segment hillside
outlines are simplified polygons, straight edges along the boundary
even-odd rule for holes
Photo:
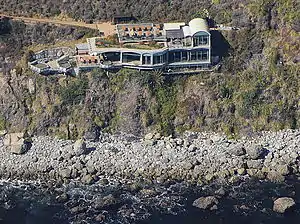
[[[46,77],[34,75],[26,67],[24,62],[31,45],[37,43],[47,45],[60,42],[65,39],[74,40],[80,38],[89,32],[88,30],[67,32],[68,28],[56,28],[41,24],[29,26],[19,22],[7,21],[0,23],[1,42],[6,44],[11,55],[17,56],[18,66],[6,74],[0,76],[0,130],[5,128],[14,131],[27,130],[31,133],[41,135],[47,134],[59,136],[63,138],[76,138],[82,135],[95,137],[100,131],[117,132],[127,132],[139,135],[156,130],[164,134],[179,133],[185,130],[224,132],[229,135],[247,134],[262,130],[277,130],[287,128],[300,128],[300,108],[299,54],[300,44],[299,4],[294,1],[149,1],[137,5],[135,1],[115,1],[110,4],[101,2],[85,3],[86,7],[78,7],[82,1],[48,1],[36,7],[36,1],[27,1],[23,4],[15,4],[11,1],[1,0],[0,12],[19,14],[23,13],[32,16],[40,15],[49,17],[66,15],[79,20],[105,20],[117,13],[131,13],[144,21],[152,19],[159,21],[188,20],[196,13],[204,15],[200,8],[204,7],[208,9],[211,18],[218,22],[240,27],[238,31],[214,33],[213,39],[215,54],[223,56],[221,71],[214,73],[203,73],[191,76],[163,76],[158,72],[140,72],[124,69],[117,73],[107,73],[97,70],[78,78],[70,77]],[[33,3],[35,11],[30,10]],[[201,5],[198,9],[195,5]]]

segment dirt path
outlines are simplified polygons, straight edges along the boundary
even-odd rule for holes
[[[54,19],[46,18],[34,18],[18,16],[13,16],[2,14],[0,14],[0,16],[5,16],[13,19],[14,20],[18,20],[23,21],[26,23],[46,23],[60,25],[73,26],[82,27],[99,30],[99,31],[104,32],[104,35],[107,36],[115,33],[115,26],[113,25],[109,22],[98,23],[92,24],[88,24],[83,22],[71,21],[67,21]]]

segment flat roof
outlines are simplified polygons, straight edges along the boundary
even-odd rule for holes
[[[169,38],[173,39],[177,38],[175,39],[180,39],[184,38],[184,34],[182,29],[178,29],[176,30],[166,30],[166,37]]]
[[[97,47],[96,44],[97,37],[93,37],[95,38],[89,38],[87,39],[89,47],[90,54],[95,53],[115,52],[122,52],[126,51],[130,52],[147,53],[147,52],[152,53],[158,53],[163,51],[161,50],[167,49],[165,46],[160,48],[150,49],[144,49],[134,48],[132,47],[133,45],[130,47],[126,48],[126,44],[124,47],[120,47],[119,45],[110,47]],[[139,46],[138,43],[137,46]]]
[[[86,43],[80,43],[82,44],[77,44],[75,45],[78,50],[88,50],[88,44]]]
[[[63,62],[58,62],[59,66],[63,68],[68,68],[72,67],[70,63],[71,62],[65,61],[61,61]]]
[[[44,69],[49,67],[47,64],[39,63],[35,64],[32,65],[40,69]]]
[[[170,30],[179,29],[182,27],[180,26],[185,26],[185,23],[184,22],[180,22],[178,23],[164,23],[164,29],[166,30]]]
[[[149,41],[153,40],[157,41],[166,39],[165,38],[165,32],[163,28],[163,24],[145,23],[135,23],[131,24],[117,24],[116,27],[117,32],[119,39],[120,42],[134,42]]]

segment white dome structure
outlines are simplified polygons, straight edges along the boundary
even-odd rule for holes
[[[206,20],[200,18],[196,18],[192,20],[189,23],[190,31],[191,29],[191,34],[192,36],[198,32],[203,31],[209,33],[209,28],[207,23]]]

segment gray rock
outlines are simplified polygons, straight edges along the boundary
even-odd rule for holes
[[[101,214],[100,214],[95,217],[95,221],[98,222],[102,223],[105,219],[106,218],[105,215]]]
[[[159,133],[157,133],[154,135],[154,139],[159,140],[161,139],[161,134]]]
[[[245,175],[246,173],[246,169],[244,168],[239,168],[237,171],[238,174],[241,175]]]
[[[64,203],[68,201],[69,197],[66,193],[64,193],[56,197],[56,200],[60,203]]]
[[[225,138],[219,135],[213,135],[210,137],[213,142],[216,143],[221,143],[224,139]]]
[[[71,170],[71,178],[77,178],[79,175],[78,170],[74,168]]]
[[[259,159],[260,160],[251,160],[247,161],[247,167],[251,169],[253,168],[256,169],[262,169],[263,167],[263,160]]]
[[[93,174],[92,175],[97,173],[97,172],[94,166],[87,166],[87,170],[89,174]]]
[[[67,168],[66,168],[60,171],[60,173],[61,177],[66,178],[70,178],[72,173],[71,169]]]
[[[176,140],[176,144],[179,146],[183,145],[183,140],[179,138],[177,139]]]
[[[284,176],[289,174],[290,172],[290,167],[287,165],[279,165],[275,167],[276,170],[279,174],[284,175]]]
[[[241,144],[237,144],[239,145],[234,145],[230,147],[230,151],[233,155],[237,156],[241,156],[246,154],[246,151],[243,145]]]
[[[253,145],[255,146],[250,146],[246,148],[246,151],[249,157],[254,160],[256,159],[260,159],[264,157],[263,156],[266,154],[266,149],[262,148],[264,147],[260,145]]]
[[[77,214],[85,212],[87,208],[82,206],[76,206],[72,208],[71,207],[70,212],[73,214]]]
[[[13,133],[9,134],[6,134],[3,141],[4,145],[10,149],[11,153],[21,155],[19,154],[23,154],[28,151],[31,147],[32,146],[31,141],[30,141],[24,137],[24,133]]]
[[[218,204],[219,202],[217,198],[213,196],[209,196],[207,197],[201,197],[197,199],[193,202],[193,206],[201,209],[209,209],[213,207],[213,206]]]
[[[63,156],[64,159],[67,160],[71,160],[71,158],[75,155],[71,152],[69,152],[64,155]]]
[[[221,188],[215,191],[215,194],[219,196],[225,196],[226,194],[226,192],[224,188],[222,186]]]
[[[212,181],[214,178],[215,177],[214,174],[206,174],[205,176],[205,180],[210,181]]]
[[[147,140],[152,140],[154,138],[154,134],[153,133],[149,133],[145,135],[144,139]]]
[[[285,178],[284,176],[277,172],[273,171],[269,172],[268,171],[267,178],[268,179],[273,182],[276,183],[280,183],[284,182]]]
[[[155,190],[151,189],[142,189],[141,191],[140,189],[140,194],[144,197],[148,198],[156,196],[158,194]]]
[[[76,156],[79,156],[85,154],[87,151],[86,144],[84,140],[82,139],[77,140],[74,144],[73,149],[73,150]]]
[[[79,171],[83,169],[84,167],[84,166],[80,161],[76,161],[75,165],[74,163],[74,168],[75,168]]]
[[[195,152],[197,149],[198,148],[194,145],[192,144],[188,147],[188,151],[193,152]]]
[[[97,198],[94,202],[93,207],[96,209],[100,210],[107,209],[113,207],[114,207],[120,203],[120,201],[111,194],[108,195],[102,198]]]
[[[280,213],[284,213],[288,210],[295,206],[296,204],[294,200],[294,199],[287,197],[281,197],[283,198],[279,198],[274,201],[273,210],[274,211]]]
[[[92,184],[94,181],[93,177],[89,174],[88,174],[84,176],[83,177],[81,180],[83,183],[88,184]]]
[[[183,169],[187,171],[193,169],[194,167],[195,166],[191,163],[187,161],[188,162],[184,162],[182,165],[182,167],[185,168]]]
[[[108,185],[109,183],[108,179],[104,178],[102,180],[101,178],[98,182],[100,183],[98,184],[104,185]]]
[[[26,153],[31,147],[31,143],[23,141],[25,142],[21,145],[11,145],[10,148],[11,153],[19,155]]]

